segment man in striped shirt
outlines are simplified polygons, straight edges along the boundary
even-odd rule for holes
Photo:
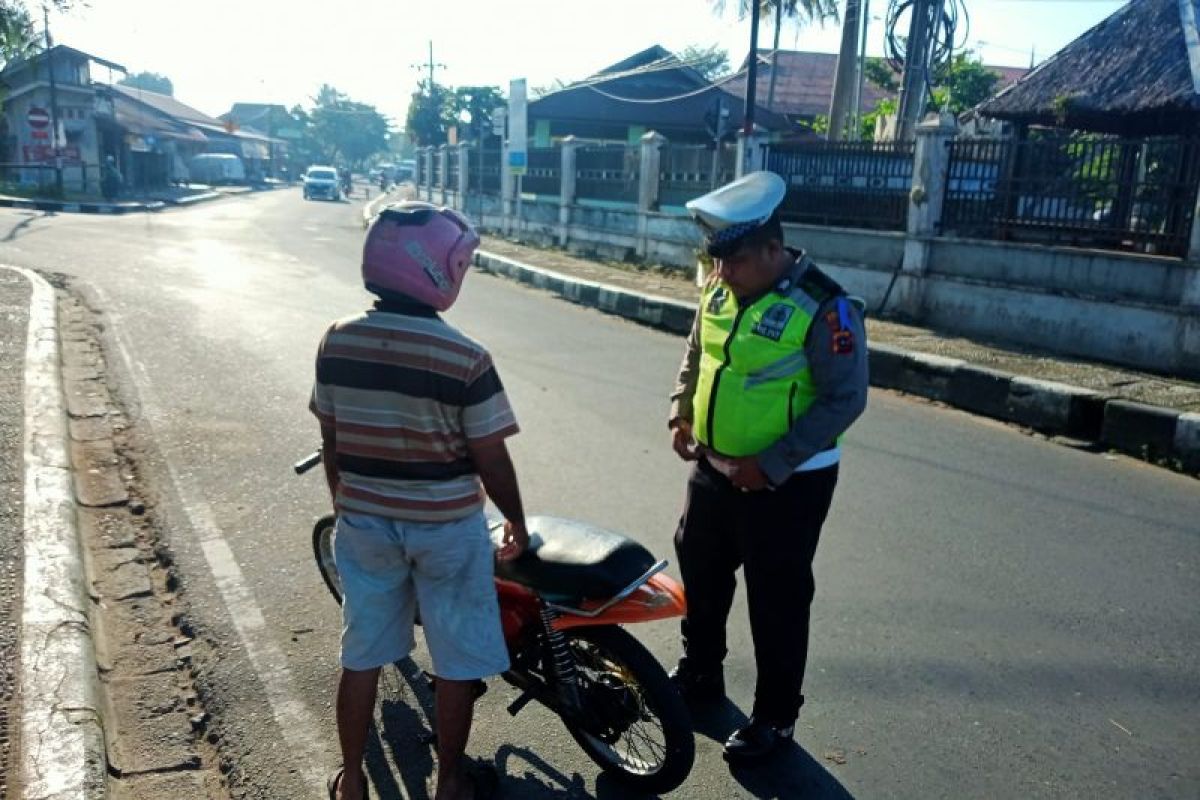
[[[380,298],[371,311],[332,324],[320,343],[310,408],[320,421],[326,474],[338,517],[334,553],[344,592],[342,650],[337,715],[344,766],[329,779],[330,800],[356,800],[367,795],[361,765],[381,666],[407,656],[413,647],[413,620],[418,606],[437,681],[438,765],[436,800],[457,800],[474,796],[463,758],[471,722],[475,681],[509,668],[493,582],[493,548],[482,511],[486,493],[506,518],[504,543],[496,558],[515,559],[529,543],[517,480],[504,440],[519,430],[488,350],[441,320],[437,312],[452,305],[479,240],[469,223],[454,211],[421,203],[406,203],[386,209],[369,230],[362,260],[365,286]]]

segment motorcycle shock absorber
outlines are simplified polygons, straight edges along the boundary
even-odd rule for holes
[[[554,609],[543,606],[540,611],[546,656],[557,683],[557,693],[565,711],[578,712],[581,708],[581,704],[575,660],[567,645],[566,639],[562,632],[555,628],[553,623],[558,618],[558,614]]]

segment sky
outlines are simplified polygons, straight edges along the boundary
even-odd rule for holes
[[[525,77],[531,87],[579,79],[656,43],[670,50],[715,43],[728,50],[732,64],[740,64],[749,48],[749,22],[737,19],[737,0],[728,0],[723,14],[716,13],[710,0],[362,0],[312,3],[295,0],[207,0],[203,4],[174,0],[89,0],[65,13],[50,13],[53,40],[120,64],[131,70],[159,72],[172,79],[177,99],[213,116],[227,111],[235,101],[309,105],[320,84],[329,83],[358,102],[372,104],[402,127],[410,96],[426,73],[431,41],[437,81],[451,85],[498,85],[506,92],[509,80]],[[1125,0],[964,0],[971,20],[964,41],[990,64],[1028,66],[1032,53],[1039,62],[1123,5]],[[836,52],[840,41],[840,25],[786,25],[781,40],[781,48]],[[868,54],[882,54],[887,0],[869,0]],[[760,47],[771,45],[772,25],[760,28]],[[105,69],[96,69],[93,79],[108,80]]]

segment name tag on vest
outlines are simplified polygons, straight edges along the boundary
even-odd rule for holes
[[[769,307],[764,313],[761,321],[752,328],[752,333],[778,342],[782,335],[796,308],[788,303],[778,303]]]

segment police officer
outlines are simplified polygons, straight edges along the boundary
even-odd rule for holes
[[[735,592],[735,570],[743,568],[757,671],[753,711],[747,724],[732,733],[724,746],[729,762],[747,764],[764,760],[791,739],[803,696],[801,690],[807,657],[810,604],[814,593],[812,562],[837,479],[841,435],[865,409],[868,386],[865,330],[861,312],[837,283],[820,271],[805,253],[785,247],[778,209],[787,189],[780,176],[757,171],[686,204],[702,231],[716,270],[706,283],[674,391],[669,421],[674,449],[684,460],[695,461],[675,542],[689,610],[682,624],[684,654],[671,677],[689,703],[724,697],[725,625]]]

